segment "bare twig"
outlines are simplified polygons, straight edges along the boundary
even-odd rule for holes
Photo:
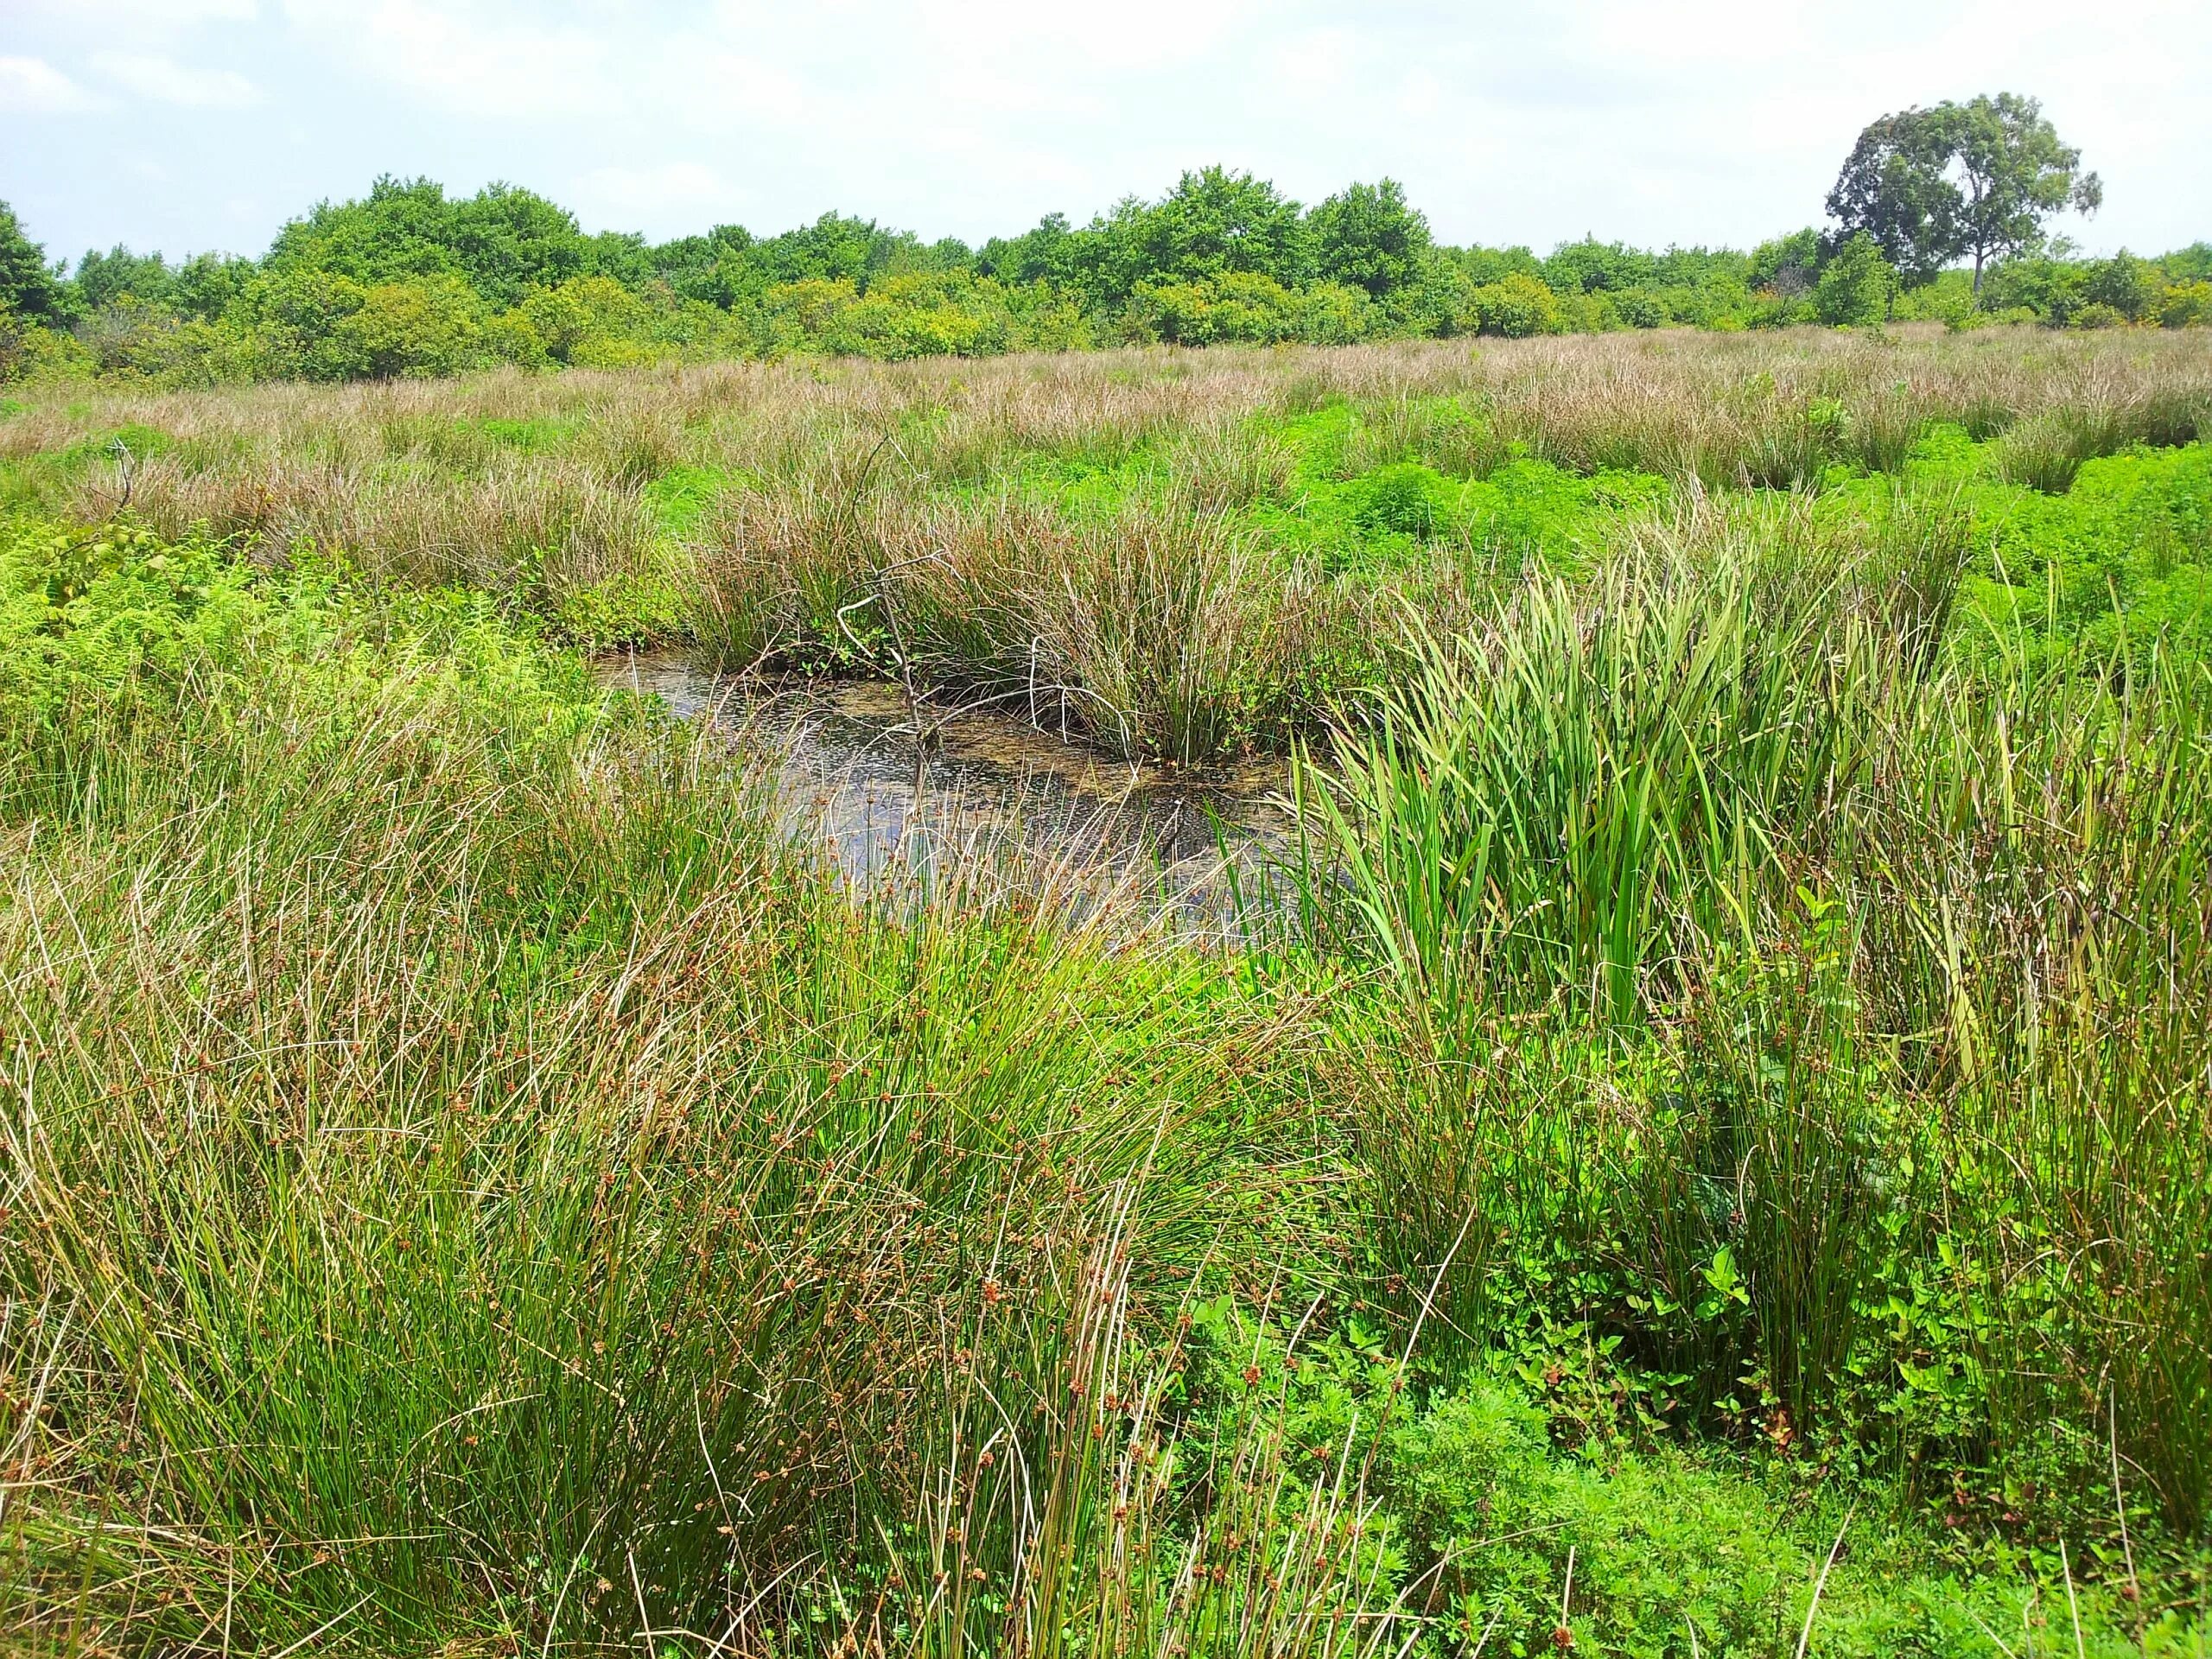
[[[1815,1585],[1796,1650],[1796,1659],[1804,1659],[1808,1650],[1810,1636],[1820,1600],[1840,1550],[1846,1533],[1855,1513],[1855,1503],[1847,1510]]]

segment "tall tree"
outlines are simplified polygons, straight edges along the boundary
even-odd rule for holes
[[[1827,212],[1839,226],[1828,243],[1833,251],[1863,232],[1910,283],[1925,282],[1954,260],[1972,255],[1977,292],[1988,262],[2023,252],[2040,241],[2045,219],[2069,206],[2088,213],[2101,204],[2101,184],[2096,174],[2082,170],[2080,150],[2063,143],[2034,99],[2005,93],[1885,115],[1863,130],[1827,200]]]
[[[1976,292],[1987,261],[2022,253],[2041,241],[2044,220],[2069,207],[2086,214],[2101,206],[2102,187],[2098,174],[2082,170],[2080,149],[2063,143],[2034,99],[2003,92],[1995,98],[1978,97],[1964,106],[1946,105],[1951,148],[1960,174],[1962,201],[1956,218],[1961,251],[1973,255]]]
[[[1103,225],[1111,301],[1124,300],[1140,282],[1195,282],[1236,271],[1255,272],[1293,288],[1311,279],[1311,249],[1301,205],[1283,196],[1272,183],[1216,165],[1183,175],[1175,188],[1156,204],[1131,199],[1119,204]]]
[[[23,317],[47,320],[59,320],[60,296],[41,247],[26,238],[11,207],[0,201],[0,308]]]
[[[1426,216],[1408,206],[1402,184],[1387,177],[1374,184],[1353,183],[1313,208],[1307,219],[1316,269],[1324,279],[1360,288],[1377,299],[1414,281],[1432,238]]]
[[[1828,243],[1831,254],[1863,232],[1909,283],[1926,283],[1962,251],[1960,235],[1961,191],[1946,175],[1953,140],[1948,105],[1931,110],[1910,109],[1878,118],[1862,131],[1826,201],[1827,213],[1840,226]]]
[[[139,256],[119,244],[110,251],[88,251],[78,263],[73,277],[83,307],[94,312],[127,298],[143,301],[161,301],[168,296],[175,277],[159,252]]]

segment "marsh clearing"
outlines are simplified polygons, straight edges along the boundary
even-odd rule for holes
[[[717,676],[684,652],[663,651],[601,656],[594,665],[601,683],[658,698],[676,715],[718,734],[774,771],[791,834],[825,847],[846,877],[861,884],[888,874],[925,881],[932,870],[957,870],[969,879],[995,864],[1000,881],[1040,881],[1127,899],[1140,893],[1187,916],[1227,922],[1237,897],[1224,866],[1235,863],[1250,887],[1292,854],[1291,765],[1280,756],[1180,768],[1139,760],[1116,760],[1078,736],[1047,730],[1034,710],[927,697],[917,705],[899,684],[879,680],[751,680]]]

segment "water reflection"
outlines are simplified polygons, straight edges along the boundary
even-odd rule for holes
[[[705,674],[679,655],[655,653],[607,660],[604,681],[659,696],[680,716],[706,720],[736,742],[775,755],[795,826],[818,835],[851,877],[999,862],[1010,873],[1048,870],[1061,884],[1088,880],[1125,894],[1141,890],[1187,913],[1226,918],[1234,874],[1247,890],[1265,855],[1287,848],[1291,826],[1277,799],[1288,791],[1288,766],[1279,758],[1190,769],[1116,761],[1003,712],[943,700],[911,709],[900,687],[876,681],[821,680],[754,683]]]

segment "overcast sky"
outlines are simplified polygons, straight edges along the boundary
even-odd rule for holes
[[[2154,251],[2212,236],[2212,2],[2122,0],[2092,8],[2049,0],[1713,0],[1708,3],[1443,3],[1441,0],[1115,0],[1068,6],[1041,0],[0,0],[0,194],[53,256],[101,246],[259,252],[282,222],[321,198],[360,194],[378,173],[428,174],[460,193],[504,178],[574,207],[586,226],[671,236],[730,219],[770,232],[837,208],[937,237],[1018,232],[1053,209],[1080,221],[1130,191],[1155,196],[1184,168],[1217,161],[1254,171],[1309,203],[1353,179],[1397,176],[1446,239],[1549,245],[1588,232],[1642,244],[1750,243],[1815,219],[1840,159],[1868,119],[1905,105],[2006,89],[2033,94],[2107,182],[2103,213],[2067,226],[2089,249]]]

